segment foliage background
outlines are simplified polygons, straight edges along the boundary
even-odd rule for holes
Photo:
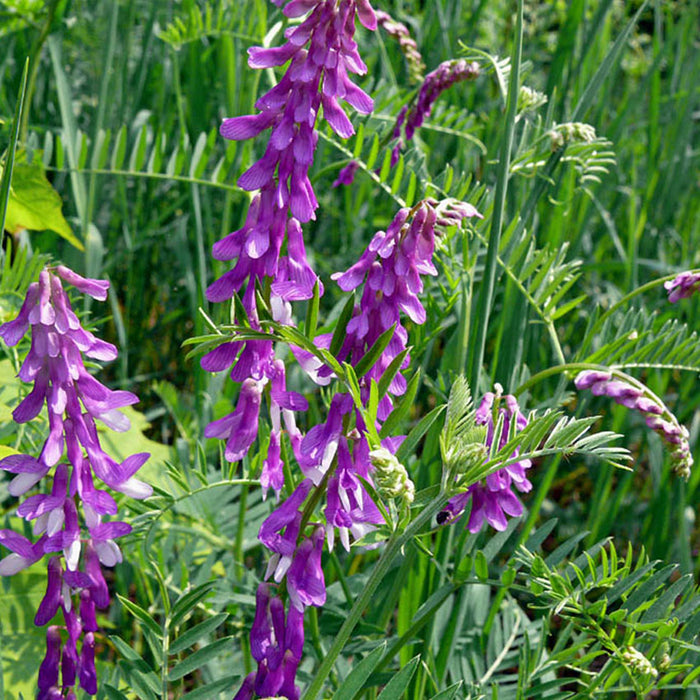
[[[34,56],[37,65],[24,138],[24,163],[43,163],[79,250],[58,218],[45,224],[55,230],[33,231],[4,240],[6,252],[18,244],[112,283],[109,308],[89,308],[100,333],[120,347],[120,360],[101,371],[113,385],[134,390],[143,398],[133,434],[113,445],[115,452],[154,451],[148,474],[161,493],[144,507],[130,505],[139,525],[126,550],[128,562],[114,570],[113,589],[146,612],[150,625],[116,602],[101,621],[103,673],[115,689],[129,685],[140,698],[202,689],[214,697],[217,679],[225,690],[252,665],[245,638],[252,619],[253,591],[263,568],[256,530],[270,507],[223,462],[215,444],[202,442],[203,425],[227,410],[235,390],[203,372],[181,347],[184,339],[208,331],[206,317],[226,321],[227,310],[208,307],[203,290],[224,269],[209,253],[212,243],[241,223],[247,196],[234,183],[261,145],[226,143],[216,134],[221,118],[253,112],[256,95],[274,76],[246,68],[245,51],[250,45],[279,41],[280,15],[267,0],[222,1],[6,0],[0,3],[0,139],[7,142],[24,60]],[[624,45],[619,62],[601,84],[582,118],[606,141],[548,172],[540,166],[549,157],[548,128],[568,120],[639,3],[576,0],[525,4],[523,81],[548,96],[547,104],[521,116],[515,132],[514,164],[506,206],[503,259],[489,331],[481,392],[498,380],[509,390],[557,360],[552,331],[566,359],[575,359],[584,339],[600,348],[622,329],[657,332],[666,320],[679,319],[691,332],[698,327],[698,298],[670,308],[659,286],[634,300],[623,315],[595,339],[585,335],[598,306],[608,308],[637,285],[700,264],[698,133],[699,96],[698,5],[691,1],[649,3]],[[385,670],[423,654],[411,686],[412,697],[428,697],[458,679],[473,684],[473,694],[508,691],[528,655],[545,666],[548,653],[532,651],[545,624],[553,631],[547,648],[567,635],[565,620],[548,620],[530,609],[531,597],[501,579],[504,572],[527,565],[512,557],[519,542],[550,555],[552,567],[610,537],[622,554],[630,540],[635,555],[675,565],[657,587],[700,574],[697,469],[686,485],[672,478],[660,442],[627,410],[569,394],[573,387],[553,378],[528,392],[529,409],[565,404],[569,410],[603,415],[600,426],[621,432],[635,459],[630,473],[581,459],[540,461],[526,516],[503,536],[469,535],[458,525],[425,540],[434,557],[409,549],[382,598],[396,605],[396,615],[369,610],[348,653],[365,654],[386,632],[391,643],[411,630],[421,605],[449,585],[444,602],[395,654],[387,652]],[[423,379],[410,422],[446,398],[451,374],[467,367],[464,323],[471,310],[471,289],[480,285],[504,119],[497,70],[445,93],[394,173],[370,174],[384,162],[384,138],[414,88],[397,46],[386,34],[359,32],[360,49],[370,69],[363,87],[377,97],[374,115],[359,121],[359,137],[340,148],[333,137],[320,139],[313,176],[320,202],[319,217],[305,232],[312,262],[323,277],[349,266],[376,230],[387,225],[397,207],[395,197],[444,191],[473,201],[487,217],[475,232],[449,235],[441,255],[441,277],[426,294],[430,321],[413,338]],[[514,38],[514,7],[508,2],[385,0],[375,4],[409,25],[429,70],[472,47],[502,58],[510,55]],[[1,584],[0,601],[3,670],[0,687],[8,699],[31,693],[44,642],[28,611],[44,592],[40,566]],[[561,303],[579,299],[560,319],[544,315],[520,292],[534,283],[516,246],[520,214],[528,242],[561,255],[572,283]],[[300,674],[305,679],[373,561],[371,552],[329,559],[329,604],[317,621],[312,614],[311,653]],[[664,397],[697,442],[700,419],[696,358],[682,362],[691,372],[627,358],[655,391]],[[9,420],[18,392],[10,353],[0,364],[0,447],[38,444],[40,427],[18,435]],[[410,468],[418,488],[434,483],[439,467],[436,424]],[[582,655],[541,671],[544,684],[569,672],[584,683],[601,658],[580,662]],[[351,188],[330,188],[348,155],[347,149],[370,164]],[[5,271],[0,287],[0,321],[14,315],[21,288]],[[201,656],[167,646],[194,624],[206,624],[196,639]],[[329,284],[322,311],[332,322],[343,299]],[[0,479],[2,518],[17,527],[5,480]],[[175,604],[182,592],[212,580],[201,596]],[[700,628],[698,613],[689,605],[687,644]],[[243,465],[243,478],[259,469],[260,455]],[[697,664],[697,647],[686,660]],[[323,415],[322,402],[309,415]]]

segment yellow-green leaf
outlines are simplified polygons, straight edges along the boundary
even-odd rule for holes
[[[84,250],[83,245],[73,233],[62,213],[62,202],[60,196],[46,178],[41,163],[35,162],[31,164],[17,162],[14,167],[6,217],[6,229],[13,234],[23,229],[38,231],[49,230],[57,233],[79,250]]]

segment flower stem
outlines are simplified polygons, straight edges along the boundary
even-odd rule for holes
[[[523,0],[518,0],[518,8],[515,43],[513,51],[511,72],[507,100],[505,127],[498,167],[494,204],[485,265],[476,318],[476,325],[469,375],[469,383],[473,390],[478,393],[479,379],[485,348],[487,332],[495,284],[497,256],[500,245],[510,167],[510,161],[514,137],[519,87],[523,34]]]
[[[324,683],[331,671],[336,659],[344,647],[360,618],[372,599],[378,587],[388,572],[394,560],[404,547],[444,506],[448,499],[447,493],[442,489],[437,496],[416,518],[402,533],[394,533],[368,579],[361,594],[356,600],[345,621],[338,632],[332,645],[326,654],[317,672],[313,681],[303,696],[303,700],[315,700],[322,689]]]

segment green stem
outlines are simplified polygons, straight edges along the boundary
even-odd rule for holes
[[[482,288],[480,293],[476,321],[476,330],[469,376],[470,384],[474,391],[478,391],[480,371],[483,362],[488,324],[494,292],[497,256],[500,245],[504,214],[517,109],[523,34],[523,0],[518,0],[518,10],[516,28],[516,37],[512,60],[512,66],[507,99],[505,132],[499,162],[495,194],[492,224],[490,230]]]
[[[41,31],[33,45],[29,59],[30,67],[31,65],[27,86],[25,102],[26,106],[22,115],[19,140],[22,144],[26,141],[28,129],[28,124],[31,102],[35,89],[38,72],[40,55],[44,44],[49,35],[59,0],[52,0],[49,6],[46,21],[42,27]]]
[[[680,274],[676,272],[646,283],[638,287],[627,294],[605,311],[587,334],[587,338],[594,338],[605,322],[613,313],[626,304],[633,298],[667,282],[676,278]],[[689,271],[693,274],[700,274],[700,267]],[[588,347],[590,343],[586,342],[583,347],[583,352]]]
[[[594,370],[607,371],[611,371],[608,367],[598,364],[582,362],[575,362],[573,363],[565,363],[548,368],[531,376],[528,380],[519,386],[514,392],[514,396],[519,396],[536,384],[543,380],[555,375],[572,371]]]
[[[322,689],[324,683],[331,671],[336,659],[344,647],[359,620],[371,601],[378,587],[388,572],[394,560],[405,546],[444,506],[448,499],[446,492],[442,489],[437,497],[432,501],[402,533],[395,533],[389,541],[384,551],[375,566],[361,594],[356,600],[345,621],[338,632],[332,645],[326,654],[317,672],[313,681],[303,696],[304,700],[315,700]]]

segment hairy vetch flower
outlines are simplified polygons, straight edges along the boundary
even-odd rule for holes
[[[672,280],[665,282],[664,286],[668,293],[668,299],[670,303],[675,303],[681,299],[690,297],[700,289],[700,272],[696,271],[684,271],[678,275]]]
[[[507,526],[507,515],[514,517],[520,516],[523,511],[522,504],[513,492],[512,487],[521,492],[529,492],[532,486],[526,475],[532,464],[530,459],[519,459],[488,475],[483,482],[478,482],[472,485],[464,492],[450,499],[446,507],[438,516],[438,522],[443,523],[456,519],[464,510],[471,498],[471,507],[468,528],[473,533],[479,532],[485,521],[495,529],[502,532]],[[520,431],[527,425],[527,420],[520,410],[516,398],[512,395],[501,396],[502,388],[496,384],[496,392],[486,392],[476,411],[476,423],[487,427],[486,448],[491,449],[495,436],[495,427],[500,414],[503,419],[503,427],[497,449],[501,449],[507,444],[511,430]],[[511,456],[518,457],[518,449]]]
[[[632,378],[618,371],[587,370],[578,374],[574,382],[578,390],[588,389],[596,396],[608,396],[617,403],[640,413],[645,420],[647,426],[656,432],[666,444],[670,451],[674,471],[680,476],[688,480],[694,462],[688,440],[689,435],[688,431],[662,401],[646,387]]]
[[[46,625],[62,609],[64,625],[48,627],[46,655],[38,674],[39,698],[72,697],[76,680],[84,691],[93,695],[98,691],[94,657],[95,608],[109,605],[109,594],[100,566],[113,566],[123,559],[115,540],[132,530],[126,523],[103,518],[117,514],[117,504],[111,494],[95,487],[94,477],[113,489],[139,499],[151,495],[151,487],[133,476],[149,457],[147,453],[134,454],[119,464],[101,448],[96,419],[116,431],[128,431],[129,421],[118,409],[139,401],[132,392],[109,390],[85,370],[82,355],[99,360],[116,359],[116,347],[98,339],[82,327],[62,286],[62,280],[98,300],[106,299],[109,282],[84,278],[63,266],[41,271],[39,281],[30,285],[18,317],[0,327],[0,335],[10,346],[16,345],[31,326],[31,348],[21,367],[18,377],[35,385],[13,412],[14,421],[22,424],[36,417],[45,403],[48,414],[49,434],[38,458],[27,454],[11,454],[0,461],[0,468],[15,475],[8,489],[13,496],[22,496],[53,470],[50,492],[28,496],[17,508],[18,515],[33,523],[33,533],[39,537],[34,543],[8,530],[0,530],[0,543],[13,552],[0,561],[0,575],[11,575],[50,554],[48,565],[47,589],[34,618],[37,626]]]
[[[406,141],[411,141],[416,131],[430,115],[435,102],[443,92],[455,84],[461,82],[475,80],[480,74],[479,64],[475,62],[469,62],[464,59],[456,59],[443,62],[424,78],[415,105],[405,105],[398,115],[392,136],[398,140],[393,148],[391,162],[392,168],[398,161],[400,152],[404,145],[404,141],[401,137],[402,126],[404,131]]]

